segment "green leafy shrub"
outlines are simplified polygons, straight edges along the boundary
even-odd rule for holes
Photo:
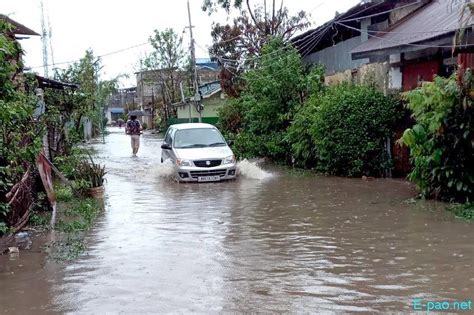
[[[384,144],[392,134],[392,129],[398,114],[397,109],[398,101],[383,94],[372,87],[344,83],[329,88],[321,97],[312,98],[308,109],[313,120],[310,130],[314,143],[317,149],[318,169],[324,172],[334,175],[356,177],[364,175],[369,176],[383,176],[385,171],[390,168],[391,163]]]
[[[316,166],[318,158],[317,153],[317,149],[310,128],[314,123],[315,117],[317,114],[317,102],[316,98],[322,97],[322,94],[317,93],[312,100],[309,100],[303,104],[296,114],[292,123],[288,130],[287,137],[291,145],[293,160],[293,165],[304,168],[312,168]]]
[[[405,96],[408,101],[407,107],[412,110],[416,125],[404,132],[401,141],[409,147],[413,170],[409,175],[409,179],[416,183],[421,195],[425,197],[437,197],[444,200],[461,202],[472,201],[474,197],[474,147],[473,136],[474,132],[473,111],[473,94],[474,96],[472,73],[468,69],[462,79],[457,79],[456,74],[448,78],[436,77],[433,82],[425,82],[421,87],[406,93]]]
[[[297,110],[316,86],[321,85],[321,71],[316,75],[308,75],[310,69],[305,69],[298,53],[293,47],[286,45],[279,39],[272,39],[262,50],[262,56],[258,61],[256,67],[245,74],[245,87],[239,98],[234,100],[224,107],[219,114],[220,125],[225,135],[235,138],[235,152],[240,158],[261,157],[266,157],[279,162],[291,162],[291,145],[286,133]],[[278,58],[275,58],[275,51],[279,51]]]
[[[89,160],[84,160],[80,161],[77,168],[76,179],[78,180],[82,180],[88,183],[90,188],[103,186],[104,181],[106,172],[105,169],[105,164],[104,166],[95,163],[89,154]]]
[[[29,166],[34,164],[42,145],[41,139],[44,131],[41,124],[35,123],[33,117],[33,111],[36,105],[36,100],[28,88],[31,78],[22,72],[23,66],[20,57],[22,50],[12,31],[13,26],[0,18],[0,135],[0,235],[8,230],[6,216],[8,212],[14,210],[8,207],[6,195],[15,183],[19,181]]]
[[[62,155],[55,157],[54,162],[55,164],[61,172],[63,174],[69,179],[75,179],[77,175],[77,168],[81,161],[87,158],[88,154],[92,154],[93,150],[89,148],[83,148],[75,146],[71,150],[68,155]]]
[[[227,139],[234,140],[236,136],[241,130],[243,126],[243,122],[244,110],[241,102],[234,100],[229,100],[225,105],[218,109],[218,115],[219,119],[217,125]]]
[[[6,223],[2,222],[0,222],[0,235],[7,234],[9,230],[8,225],[7,227]]]

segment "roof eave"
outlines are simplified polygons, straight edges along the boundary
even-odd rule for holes
[[[13,34],[18,35],[36,36],[40,36],[40,34],[39,34],[27,27],[22,24],[17,22],[5,15],[1,14],[0,15],[0,19],[1,19],[14,26]]]
[[[352,60],[362,59],[366,58],[382,56],[386,56],[388,55],[409,52],[431,48],[438,46],[447,46],[451,44],[455,31],[451,31],[440,36],[422,41],[411,43],[404,44],[381,49],[377,49],[362,51],[356,51],[351,53]],[[462,48],[463,46],[461,45],[458,47]]]

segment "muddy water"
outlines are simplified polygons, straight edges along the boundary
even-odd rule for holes
[[[161,140],[151,135],[144,136],[138,158],[131,158],[128,139],[119,129],[111,129],[112,133],[106,139],[106,145],[98,144],[99,156],[109,169],[106,186],[106,209],[87,239],[88,251],[73,263],[58,264],[35,252],[21,252],[19,257],[0,256],[0,313],[57,313],[76,312],[89,313],[122,312],[126,313],[163,312],[190,313],[255,312],[338,313],[364,312],[410,311],[412,299],[435,300],[468,300],[474,298],[474,268],[473,226],[456,220],[435,203],[412,203],[408,200],[415,195],[413,187],[402,180],[367,180],[301,176],[273,168],[266,172],[249,163],[242,164],[242,176],[236,181],[213,184],[178,184],[166,177],[166,168],[159,166]]]

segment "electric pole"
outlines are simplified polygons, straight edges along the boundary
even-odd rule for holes
[[[193,81],[194,93],[195,91],[194,97],[194,101],[195,107],[197,111],[199,114],[199,120],[200,124],[202,122],[201,115],[201,109],[199,89],[197,79],[197,73],[195,55],[194,39],[193,38],[191,16],[189,1],[189,0],[187,2],[188,15],[189,19],[189,27],[191,43],[191,65]]]

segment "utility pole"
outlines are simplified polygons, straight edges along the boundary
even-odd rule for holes
[[[48,73],[48,34],[46,29],[44,13],[44,9],[43,0],[40,0],[41,15],[41,19],[42,37],[41,35],[42,45],[43,62],[44,74],[43,72],[44,77],[48,78],[49,74]]]
[[[195,51],[193,35],[192,30],[191,14],[190,9],[189,0],[187,2],[188,15],[189,19],[189,27],[191,43],[191,65],[193,81],[194,93],[195,91],[194,98],[195,107],[199,115],[199,120],[200,124],[202,122],[201,113],[201,109],[199,89],[197,81],[198,76],[197,75],[196,63],[195,56]]]

